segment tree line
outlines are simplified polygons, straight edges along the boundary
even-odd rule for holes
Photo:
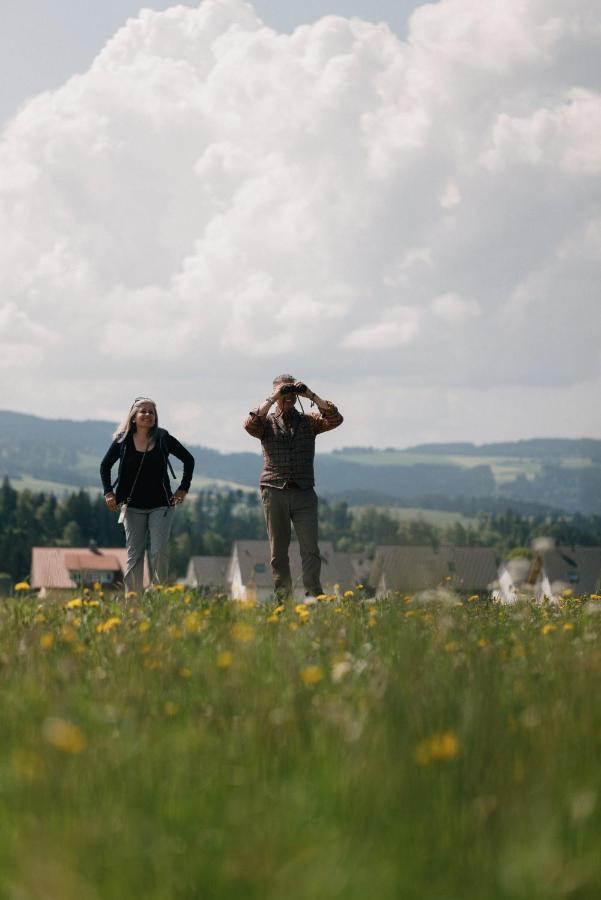
[[[601,545],[601,515],[526,515],[509,510],[492,514],[482,512],[473,524],[454,523],[440,526],[421,518],[410,521],[399,520],[392,509],[369,507],[358,509],[350,507],[345,501],[328,502],[322,499],[320,503],[320,539],[334,542],[336,549],[371,553],[378,544],[438,545],[448,543],[463,546],[493,546],[500,558],[520,548],[527,552],[536,536],[547,536],[563,544]],[[102,547],[124,546],[124,532],[115,515],[108,510],[103,497],[80,490],[60,498],[44,492],[16,491],[6,477],[0,487],[0,571],[17,581],[29,577],[32,546],[87,546],[91,541]],[[234,539],[266,539],[265,525],[257,492],[240,491],[220,492],[205,490],[191,496],[178,510],[174,520],[171,567],[174,575],[183,576],[192,555],[229,555]]]

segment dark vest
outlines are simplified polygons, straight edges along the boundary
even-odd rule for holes
[[[269,414],[266,419],[263,434],[261,439],[263,452],[264,464],[259,484],[282,488],[288,482],[293,482],[303,489],[311,488],[314,484],[314,470],[313,465],[315,450],[315,436],[310,418],[294,409],[290,431],[286,431],[281,417],[276,418],[274,414]]]

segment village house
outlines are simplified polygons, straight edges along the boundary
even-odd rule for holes
[[[484,547],[460,547],[449,545],[442,545],[438,547],[405,545],[401,546],[377,546],[369,577],[369,583],[378,597],[391,592],[404,592],[410,594],[415,592],[444,586],[461,593],[489,592],[498,578],[498,570],[494,549]]]
[[[93,544],[85,548],[63,547],[32,547],[31,578],[31,587],[39,591],[42,597],[52,591],[74,589],[79,590],[85,587],[91,587],[96,583],[109,590],[122,588],[123,582],[123,575],[126,566],[127,552],[125,548],[99,548]],[[148,566],[145,560],[144,579],[145,587],[149,584]]]
[[[234,541],[228,570],[227,581],[228,589],[234,599],[241,600],[265,600],[273,596],[273,583],[270,564],[270,549],[268,541],[254,540]],[[339,554],[334,551],[332,542],[319,542],[322,564],[321,576],[323,589],[327,594],[345,590],[354,587],[353,571],[348,554]],[[290,559],[291,573],[295,598],[301,600],[304,596],[300,553],[298,543],[293,541],[290,546]]]
[[[229,588],[227,578],[230,561],[230,556],[194,556],[190,558],[184,584],[190,587],[207,592],[227,592]]]
[[[601,591],[601,547],[589,546],[559,546],[550,541],[543,539],[535,542],[534,554],[532,559],[521,557],[509,560],[503,564],[499,578],[500,584],[499,599],[505,603],[513,603],[521,599],[532,599],[541,603],[544,599],[555,601],[566,591],[570,590],[576,595],[587,595]]]

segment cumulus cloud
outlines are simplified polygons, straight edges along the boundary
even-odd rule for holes
[[[248,445],[238,420],[280,369],[290,370],[354,411],[335,443],[394,444],[435,438],[419,392],[444,393],[443,406],[461,416],[452,427],[441,412],[439,437],[486,439],[524,436],[523,426],[499,400],[520,388],[523,408],[537,400],[527,433],[568,434],[574,423],[557,419],[557,388],[575,401],[582,433],[601,434],[588,400],[599,375],[599,203],[601,164],[601,31],[593,0],[511,0],[499,5],[476,0],[442,0],[414,11],[405,43],[385,26],[331,16],[286,35],[266,27],[244,0],[204,0],[197,9],[177,6],[160,13],[145,10],[116,33],[86,72],[31,100],[5,128],[0,139],[0,255],[4,285],[0,301],[0,358],[22,365],[18,382],[2,387],[1,406],[55,414],[120,416],[123,397],[146,391],[164,402],[185,437],[228,448]],[[391,406],[374,435],[374,404],[354,402],[369,393],[397,395],[417,407],[410,434]]]

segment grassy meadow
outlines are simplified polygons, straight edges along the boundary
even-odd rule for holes
[[[482,898],[598,898],[601,890],[601,598],[565,598],[559,607],[497,607],[485,599],[440,595],[430,603],[399,595],[372,603],[360,593],[308,607],[243,605],[170,588],[119,604],[96,592],[41,602],[26,591],[0,602],[0,897],[18,900],[165,900],[173,898],[252,898],[257,900]]]

